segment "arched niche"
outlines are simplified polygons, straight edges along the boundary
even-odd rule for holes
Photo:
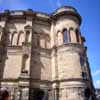
[[[16,46],[17,44],[18,37],[18,33],[15,31],[14,31],[11,38],[11,42],[12,46]]]
[[[40,46],[41,48],[45,48],[46,46],[46,37],[45,36],[41,34],[40,37]]]
[[[31,42],[32,34],[32,26],[28,25],[27,24],[24,28],[25,30],[25,42],[29,42],[30,43]]]
[[[50,48],[50,39],[49,35],[42,33],[40,34],[39,35],[40,43],[40,47],[43,48]]]
[[[79,37],[80,34],[79,29],[77,29],[75,30],[76,34],[76,40],[78,44],[80,41],[80,35]]]
[[[29,41],[30,35],[30,31],[28,29],[25,34],[25,42],[28,43]]]
[[[76,33],[74,28],[72,27],[70,27],[69,30],[70,35],[71,39],[71,43],[76,43],[77,42],[76,37]]]
[[[46,48],[50,48],[50,37],[48,36],[46,36],[45,45]]]
[[[25,40],[25,35],[23,31],[19,31],[17,43],[17,45],[22,45],[22,44]]]
[[[57,44],[58,46],[63,44],[63,35],[61,31],[58,31],[57,34]]]
[[[27,30],[28,28],[28,30],[33,28],[31,27],[33,26],[27,25],[23,28]]]
[[[28,63],[29,55],[28,54],[24,54],[22,57],[22,71],[23,73],[27,71],[27,66],[29,66]]]

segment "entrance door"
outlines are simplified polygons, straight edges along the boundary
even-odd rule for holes
[[[34,95],[34,99],[32,100],[44,100],[44,95],[45,95],[43,90],[38,89],[36,90],[35,88]]]

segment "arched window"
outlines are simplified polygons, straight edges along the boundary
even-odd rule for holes
[[[26,43],[29,42],[29,38],[30,32],[28,31],[26,31],[26,35],[25,40]]]
[[[69,42],[68,37],[68,33],[67,29],[64,29],[63,32],[63,41],[64,43],[68,43]]]
[[[18,33],[17,32],[13,32],[11,39],[11,43],[13,46],[17,45]]]
[[[79,31],[80,30],[76,29],[76,39],[78,43],[79,41]]]
[[[22,43],[23,43],[25,38],[24,33],[23,31],[20,31],[18,35],[17,45],[22,45]]]
[[[73,27],[70,27],[69,30],[70,39],[71,43],[76,43],[76,36],[75,31]]]

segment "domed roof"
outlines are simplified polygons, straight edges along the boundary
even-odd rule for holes
[[[56,15],[63,12],[72,12],[77,13],[77,10],[74,8],[70,6],[64,6],[62,7],[57,9],[53,14],[54,15]]]
[[[81,24],[81,20],[82,20],[80,15],[75,8],[74,8],[70,6],[63,6],[59,8],[54,12],[53,12],[51,17],[55,19],[63,15],[72,15],[73,17],[77,17],[79,21],[79,24]]]

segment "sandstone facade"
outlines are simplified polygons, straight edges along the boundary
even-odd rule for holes
[[[1,87],[6,87],[9,91],[11,98],[11,100],[91,100],[95,100],[95,93],[94,95],[95,90],[93,86],[92,81],[88,60],[86,52],[86,47],[84,46],[84,42],[85,40],[81,33],[80,28],[81,22],[81,18],[75,8],[67,6],[65,6],[58,9],[53,13],[51,15],[43,13],[37,12],[35,12],[30,9],[26,11],[17,10],[15,11],[4,10],[6,11],[0,13],[0,83]]]

